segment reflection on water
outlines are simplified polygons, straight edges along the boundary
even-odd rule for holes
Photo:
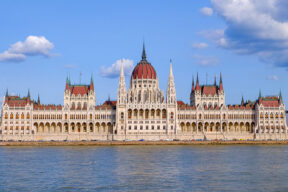
[[[4,147],[0,148],[0,191],[140,191],[253,191],[288,191],[288,185],[287,181],[288,175],[288,146],[250,146],[130,146],[108,147]]]

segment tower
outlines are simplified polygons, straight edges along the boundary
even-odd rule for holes
[[[170,70],[168,79],[168,83],[166,93],[167,112],[167,134],[172,133],[176,133],[177,115],[177,104],[176,91],[175,86],[173,73],[172,68],[172,61],[170,58]]]
[[[176,101],[176,91],[175,86],[173,73],[172,68],[172,62],[170,58],[170,69],[168,81],[166,96],[166,100],[167,104],[174,104],[178,103]]]
[[[124,134],[126,133],[126,123],[125,119],[127,119],[126,115],[128,114],[126,112],[127,94],[125,80],[123,65],[123,63],[121,63],[121,67],[119,80],[118,89],[118,93],[116,111],[116,129],[115,133]]]
[[[127,95],[126,91],[125,78],[124,74],[123,63],[121,63],[121,68],[119,80],[118,89],[118,95],[117,104],[122,105],[126,103],[126,93]]]

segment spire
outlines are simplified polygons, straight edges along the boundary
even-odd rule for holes
[[[121,66],[119,79],[118,90],[118,97],[117,101],[118,99],[117,105],[120,104],[125,104],[126,96],[126,86],[125,81],[124,68],[123,61],[121,58]],[[132,76],[131,77],[132,79]],[[131,81],[130,82],[131,84]]]
[[[259,94],[258,99],[261,99],[262,97],[261,90],[259,90]]]
[[[40,104],[40,97],[38,92],[38,99],[37,103]]]
[[[120,76],[123,77],[124,75],[123,62],[121,58],[121,65]]]
[[[169,77],[172,77],[173,78],[172,63],[172,59],[170,59],[170,68]]]
[[[196,86],[196,90],[199,90],[200,92],[201,89],[199,85],[199,81],[198,72],[197,73]]]
[[[282,97],[282,93],[280,88],[279,96],[279,100],[282,105],[283,102]]]
[[[8,87],[6,90],[6,96],[8,99]]]
[[[30,90],[28,89],[27,99],[28,98],[30,98]]]
[[[90,86],[90,90],[94,90],[93,76],[93,72],[91,75]]]
[[[220,74],[220,79],[219,88],[222,92],[223,88],[222,75],[221,71]]]
[[[241,105],[242,107],[244,104],[244,99],[242,94]]]
[[[146,61],[146,54],[145,47],[145,43],[143,41],[143,45],[142,56],[142,61]]]
[[[68,77],[67,75],[66,80],[65,90],[68,90],[69,88],[70,80],[69,79],[69,75]]]
[[[216,86],[216,77],[215,75],[214,82],[214,86]]]
[[[220,71],[220,82],[222,85],[222,73]]]
[[[170,58],[170,70],[169,75],[167,88],[166,93],[166,102],[169,104],[176,104],[176,91],[175,86],[173,73],[172,66],[172,61]]]
[[[190,92],[194,92],[195,91],[194,80],[194,76],[192,74],[192,91]]]

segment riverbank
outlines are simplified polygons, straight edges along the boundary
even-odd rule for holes
[[[274,141],[257,140],[253,141],[65,141],[67,142],[61,141],[56,141],[30,142],[24,141],[26,142],[14,142],[0,142],[0,146],[110,146],[131,145],[280,145],[286,145],[288,144],[288,140]]]

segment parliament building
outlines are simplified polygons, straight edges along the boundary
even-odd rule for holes
[[[1,115],[0,140],[46,141],[107,140],[178,140],[221,139],[225,140],[238,139],[288,139],[285,111],[285,106],[282,100],[282,95],[263,97],[260,92],[257,101],[242,101],[237,105],[225,105],[225,93],[221,73],[219,82],[215,81],[213,85],[200,85],[197,73],[196,81],[192,80],[192,85],[189,105],[177,99],[171,61],[166,94],[159,87],[159,81],[155,69],[147,60],[144,46],[143,45],[142,59],[135,67],[130,78],[129,89],[126,88],[124,72],[122,64],[119,80],[117,101],[109,99],[101,105],[97,105],[92,76],[90,84],[71,84],[70,78],[67,78],[64,93],[64,105],[47,105],[41,104],[39,97],[37,101],[31,99],[29,90],[27,97],[11,96],[7,91],[2,103]]]

